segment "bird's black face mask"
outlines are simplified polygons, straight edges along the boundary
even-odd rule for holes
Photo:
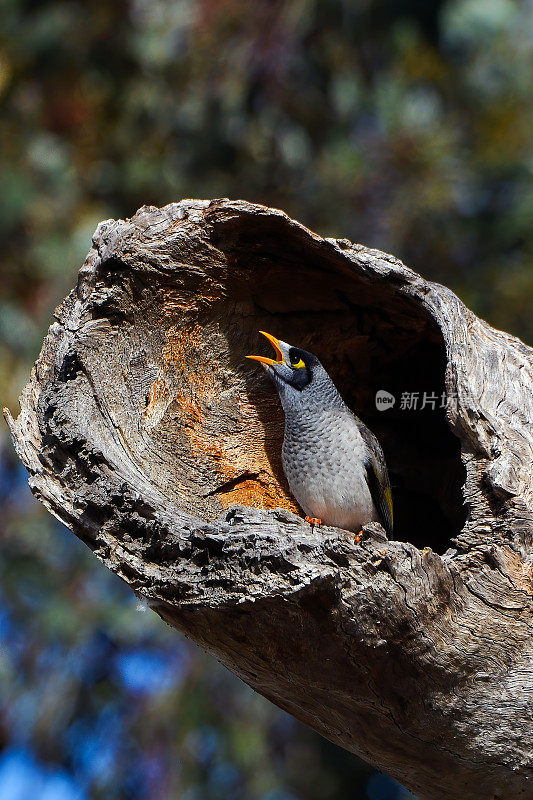
[[[259,356],[246,356],[258,361],[264,365],[268,373],[281,392],[283,385],[293,387],[296,391],[301,391],[311,383],[314,364],[318,363],[316,357],[304,350],[292,346],[262,331],[263,335],[270,341],[276,352],[276,359]]]
[[[310,382],[312,378],[312,366],[311,361],[316,358],[309,353],[297,348],[291,347],[289,351],[289,361],[291,369],[291,374],[286,380],[283,374],[279,376],[296,389],[300,391],[304,389]],[[274,375],[276,373],[274,368]]]
[[[262,332],[271,343],[276,353],[276,359],[269,358],[262,356],[246,356],[260,362],[264,366],[276,387],[286,414],[297,408],[301,409],[307,407],[314,409],[320,406],[335,407],[339,408],[344,407],[344,403],[333,382],[316,356],[309,352],[286,343],[269,334]]]

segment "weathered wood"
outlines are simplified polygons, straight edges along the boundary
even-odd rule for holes
[[[130,220],[101,223],[76,287],[61,305],[23,395],[18,420],[7,417],[19,455],[29,471],[33,493],[169,623],[192,637],[255,689],[338,744],[362,756],[428,800],[471,800],[533,798],[533,677],[532,350],[477,318],[445,287],[426,281],[391,256],[346,241],[321,238],[276,210],[235,201],[185,201],[160,209],[144,207]],[[351,406],[380,437],[389,463],[396,507],[395,541],[388,541],[379,525],[370,526],[360,547],[346,533],[331,528],[313,532],[297,515],[280,468],[282,415],[270,383],[243,355],[258,351],[260,327],[318,354]],[[427,392],[425,410],[402,410],[403,393]],[[373,396],[382,388],[398,398],[393,409],[377,412]]]

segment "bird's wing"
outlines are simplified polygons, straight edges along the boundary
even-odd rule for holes
[[[360,420],[356,418],[357,426],[368,450],[368,454],[365,464],[367,481],[374,504],[380,515],[383,526],[390,537],[393,531],[393,505],[389,477],[382,449],[376,437]]]

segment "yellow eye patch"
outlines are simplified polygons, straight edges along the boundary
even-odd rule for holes
[[[294,368],[300,368],[305,367],[305,362],[300,358],[296,363],[292,363],[291,361],[291,366]]]

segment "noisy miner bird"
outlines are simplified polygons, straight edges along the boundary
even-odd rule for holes
[[[346,405],[328,374],[316,356],[261,331],[274,347],[276,359],[252,355],[246,357],[261,362],[276,386],[285,415],[284,437],[282,451],[282,464],[291,491],[312,525],[324,524],[355,532],[359,542],[362,526],[372,521],[379,521],[390,536],[393,526],[393,511],[390,484],[383,453],[377,438]]]

